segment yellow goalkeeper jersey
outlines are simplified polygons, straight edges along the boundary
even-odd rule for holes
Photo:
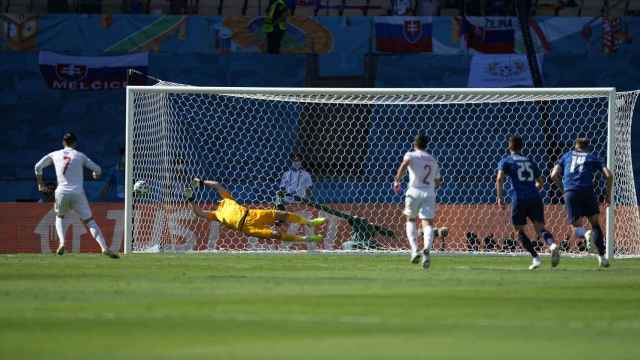
[[[249,210],[248,209],[240,205],[234,200],[230,198],[225,198],[219,202],[216,210],[209,213],[208,217],[209,221],[216,220],[227,226],[240,231]]]

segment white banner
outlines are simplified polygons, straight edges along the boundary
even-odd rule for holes
[[[533,86],[533,82],[526,54],[497,54],[493,55],[487,54],[477,54],[472,57],[469,74],[468,83],[468,87],[475,88],[499,88],[519,86]],[[538,55],[538,65],[542,75],[542,71],[543,55]]]

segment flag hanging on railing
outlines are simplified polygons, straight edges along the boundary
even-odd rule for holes
[[[462,46],[468,49],[481,53],[491,54],[506,53],[514,53],[515,45],[515,24],[517,20],[511,17],[469,17],[462,16],[454,18],[454,30],[453,35],[455,41],[461,40]]]
[[[378,52],[399,53],[407,53],[432,52],[432,21],[431,17],[413,17],[391,16],[385,16],[383,17],[375,17],[375,30],[376,48]]]
[[[148,66],[148,53],[142,53],[118,56],[90,57],[64,55],[42,50],[39,55],[40,71],[45,81],[50,88],[55,89],[76,91],[81,90],[102,90],[121,89],[125,87],[127,82],[127,69],[134,69],[146,74]]]
[[[468,87],[477,88],[483,88],[487,87],[494,88],[499,88],[519,86],[533,86],[533,81],[528,62],[527,55],[521,54],[477,54],[472,57],[469,74],[468,83]],[[541,74],[542,72],[542,64],[544,57],[541,53],[537,58]]]

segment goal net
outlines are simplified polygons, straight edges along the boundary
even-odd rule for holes
[[[131,86],[127,90],[127,144],[126,251],[265,251],[330,250],[399,251],[408,249],[404,228],[403,197],[392,192],[393,175],[418,132],[428,135],[427,150],[438,159],[445,185],[438,190],[436,227],[441,230],[434,242],[435,251],[456,252],[523,253],[510,224],[510,213],[495,206],[495,178],[498,161],[506,153],[507,137],[515,133],[525,140],[524,152],[543,169],[545,214],[548,227],[566,253],[589,254],[590,243],[572,235],[558,189],[550,183],[549,173],[560,155],[572,148],[576,137],[589,137],[594,151],[615,172],[614,207],[601,208],[602,223],[607,225],[608,251],[617,255],[640,255],[640,225],[631,156],[631,125],[638,92],[617,93],[612,89],[282,89],[251,88],[204,88],[163,84],[146,87]],[[252,208],[274,209],[283,174],[291,167],[290,154],[300,153],[303,166],[312,176],[311,196],[308,203],[288,202],[285,209],[307,217],[324,216],[329,222],[313,230],[278,224],[290,233],[318,232],[325,237],[320,243],[292,242],[256,238],[195,217],[181,195],[194,176],[220,181],[242,205]],[[218,198],[214,190],[196,190],[195,202],[205,209],[215,209]],[[150,190],[145,194],[132,195],[133,182],[143,180]],[[604,182],[599,174],[595,180],[597,193],[604,195]]]

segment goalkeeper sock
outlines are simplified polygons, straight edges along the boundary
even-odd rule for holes
[[[549,232],[545,229],[543,229],[540,233],[540,235],[543,239],[547,246],[550,246],[556,243],[551,233]]]
[[[532,257],[536,258],[538,255],[533,245],[530,240],[525,233],[521,230],[522,231],[518,231],[518,237],[524,248],[530,253]]]
[[[288,233],[281,233],[280,236],[280,240],[285,241],[302,241],[304,240],[303,236],[290,234]]]
[[[433,227],[429,225],[422,227],[423,231],[424,243],[424,249],[429,250],[431,250],[433,243]]]
[[[600,256],[604,256],[605,252],[604,236],[601,227],[598,225],[594,226],[592,226],[593,240],[596,246],[598,253]]]
[[[286,219],[288,223],[294,223],[303,225],[307,225],[309,222],[307,219],[302,216],[299,215],[294,213],[287,213],[287,215]]]
[[[407,221],[406,224],[406,232],[408,240],[410,244],[412,254],[418,253],[417,252],[417,245],[416,241],[417,235],[417,226],[415,222],[416,221]]]
[[[91,234],[98,243],[100,245],[102,252],[107,251],[107,248],[105,240],[103,235],[99,227],[96,222],[92,219],[86,224]]]
[[[55,223],[56,234],[57,234],[59,241],[59,246],[64,246],[65,242],[65,238],[64,235],[65,235],[63,223],[63,218],[59,217],[56,216]]]

